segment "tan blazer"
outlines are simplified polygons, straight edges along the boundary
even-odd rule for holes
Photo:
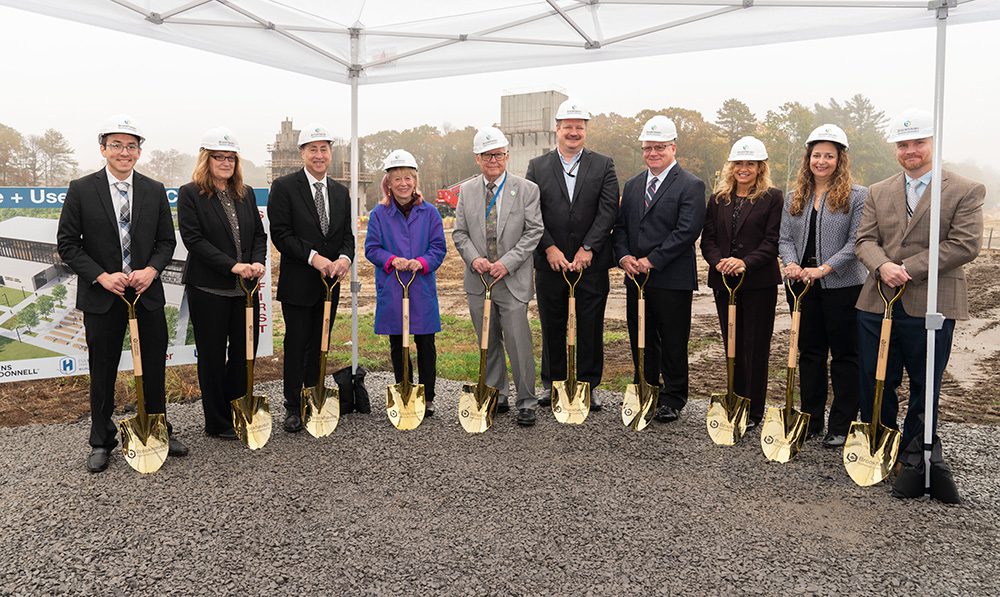
[[[929,239],[931,190],[936,181],[932,181],[921,198],[911,220],[907,222],[906,210],[905,179],[902,172],[869,187],[871,192],[865,202],[856,240],[855,251],[860,260],[870,272],[857,302],[857,309],[874,313],[884,313],[884,305],[877,291],[875,271],[885,262],[902,263],[911,277],[901,300],[905,312],[912,317],[924,317],[927,305],[927,282],[929,263]],[[945,170],[942,174],[941,191],[941,220],[938,293],[938,311],[949,319],[968,319],[967,285],[963,266],[975,259],[981,247],[983,228],[984,185]]]
[[[497,251],[499,256],[498,261],[504,264],[510,273],[502,281],[517,300],[528,303],[533,296],[533,269],[531,255],[538,244],[544,230],[539,201],[539,190],[537,184],[509,173],[503,188],[498,217]],[[485,292],[481,279],[470,267],[474,259],[486,256],[485,208],[487,202],[483,176],[479,175],[460,186],[453,237],[456,247],[466,264],[463,289],[468,293],[481,296]]]

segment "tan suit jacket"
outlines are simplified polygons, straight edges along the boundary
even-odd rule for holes
[[[927,282],[929,265],[930,207],[932,186],[938,182],[933,180],[923,194],[911,219],[907,222],[906,207],[905,178],[902,172],[871,186],[858,229],[855,249],[857,256],[869,271],[857,304],[858,309],[874,313],[884,313],[884,305],[875,285],[877,268],[887,262],[902,263],[911,277],[901,300],[905,312],[912,317],[924,317],[927,305]],[[967,285],[963,266],[975,259],[981,247],[983,228],[984,185],[944,170],[941,182],[941,202],[938,311],[949,319],[968,319]]]
[[[544,229],[539,202],[539,190],[537,184],[509,173],[502,192],[498,217],[497,246],[498,261],[504,264],[509,273],[502,281],[517,300],[528,303],[534,295],[531,255],[538,244]],[[486,256],[486,240],[485,213],[487,201],[483,176],[479,175],[460,186],[453,237],[457,249],[468,266],[477,258]],[[464,288],[467,293],[481,295],[485,292],[481,278],[469,267],[465,267]]]

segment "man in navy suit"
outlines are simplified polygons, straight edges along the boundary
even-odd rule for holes
[[[666,116],[656,115],[646,122],[640,135],[643,157],[648,169],[629,179],[624,185],[622,201],[613,233],[613,244],[616,258],[629,277],[640,281],[649,276],[645,288],[646,308],[644,373],[648,383],[662,386],[655,417],[664,422],[676,420],[687,401],[688,387],[688,357],[687,346],[690,334],[693,291],[698,288],[694,244],[703,226],[706,208],[704,182],[682,168],[675,160],[677,131],[674,123]],[[637,290],[632,280],[626,278],[627,296],[627,319],[634,364],[636,368],[635,382],[638,383],[637,335],[638,331]]]
[[[171,261],[176,244],[170,209],[163,184],[134,171],[144,139],[137,125],[126,114],[111,117],[98,134],[101,154],[108,161],[105,168],[71,182],[61,212],[57,235],[57,247],[60,257],[78,277],[76,307],[83,312],[89,359],[91,412],[90,453],[87,460],[87,470],[96,473],[107,469],[111,450],[117,445],[116,426],[113,421],[115,384],[128,317],[127,307],[119,297],[134,299],[136,294],[142,295],[136,306],[141,351],[145,405],[148,414],[165,413],[165,365],[168,336],[164,310],[165,298],[159,274]],[[168,456],[185,456],[189,450],[171,435]]]
[[[302,430],[300,414],[302,388],[318,384],[320,343],[325,293],[320,274],[328,278],[342,276],[349,272],[355,249],[355,241],[352,230],[350,197],[346,188],[325,174],[332,160],[332,137],[324,126],[312,122],[300,132],[298,142],[304,169],[274,180],[271,187],[267,207],[273,243],[281,253],[277,300],[281,302],[285,328],[283,376],[283,389],[286,414],[283,427],[286,432],[294,433]],[[339,302],[339,284],[333,292],[331,324]]]

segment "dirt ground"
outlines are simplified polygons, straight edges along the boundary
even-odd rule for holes
[[[966,269],[969,281],[971,320],[959,322],[956,328],[952,353],[942,390],[942,417],[949,421],[1000,424],[1000,280],[996,275],[1000,262],[1000,251],[985,251]],[[0,384],[0,427],[79,420],[89,412],[88,377],[78,377]],[[694,300],[690,360],[690,394],[692,398],[707,397],[725,387],[725,363],[717,317],[710,292],[703,283]],[[622,271],[614,268],[606,317],[606,370],[608,374],[630,374],[631,367],[625,318],[625,290]],[[462,284],[463,264],[447,230],[448,254],[438,273],[439,302],[443,313],[464,316],[468,311]],[[770,363],[769,398],[783,401],[789,318],[787,305],[782,296],[779,300]],[[167,388],[170,400],[189,401],[199,396],[195,366],[167,368]],[[373,312],[375,303],[372,265],[363,258],[358,262],[359,279],[363,282],[358,306],[360,314]],[[256,360],[255,379],[258,383],[281,378],[281,353]],[[135,400],[130,372],[119,375],[118,389],[123,405]],[[699,260],[699,280],[706,280],[708,266]],[[275,336],[283,336],[283,325],[279,315],[275,322]],[[276,281],[279,260],[274,258],[273,276]],[[362,230],[359,240],[359,252],[363,252],[364,234]],[[537,310],[532,302],[531,313],[537,318]]]

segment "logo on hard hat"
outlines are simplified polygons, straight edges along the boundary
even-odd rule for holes
[[[657,125],[654,124],[649,127],[650,132],[651,131],[657,131],[658,129]]]
[[[903,126],[906,127],[910,127],[911,123],[910,120],[906,120],[903,122]]]
[[[224,135],[223,138],[223,140],[228,141],[230,141],[230,137],[228,135]]]
[[[744,151],[748,151],[749,150],[749,146],[748,144],[744,144],[742,147],[742,148]]]

